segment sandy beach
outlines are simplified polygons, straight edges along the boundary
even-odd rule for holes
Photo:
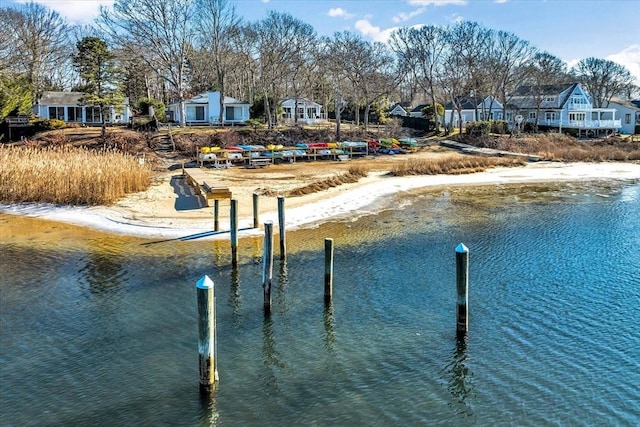
[[[240,236],[262,234],[261,229],[253,229],[253,192],[267,190],[275,195],[328,177],[346,172],[350,166],[361,165],[369,170],[368,176],[356,183],[343,185],[304,196],[285,198],[285,222],[287,229],[310,226],[326,220],[362,214],[377,200],[391,195],[423,188],[446,188],[452,186],[506,184],[545,182],[608,180],[640,180],[640,163],[577,163],[537,162],[521,167],[507,168],[501,167],[474,174],[395,177],[387,175],[394,163],[406,160],[406,156],[382,156],[371,159],[353,160],[349,162],[300,162],[293,164],[272,165],[262,169],[248,169],[238,166],[223,170],[206,169],[213,179],[229,187],[238,203]],[[159,173],[153,185],[145,192],[130,195],[112,206],[88,207],[65,207],[37,204],[0,205],[1,212],[63,222],[91,228],[107,232],[149,238],[179,238],[200,235],[204,238],[229,238],[225,233],[213,233],[213,207],[207,207],[202,197],[196,196],[183,177],[180,169]],[[277,224],[277,196],[259,196],[259,222],[272,221]],[[229,228],[229,199],[220,202],[220,227],[224,230]],[[448,151],[433,151],[411,155],[428,157],[458,155]]]

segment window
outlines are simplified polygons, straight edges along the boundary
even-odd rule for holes
[[[546,113],[545,111],[545,120],[550,121],[555,121],[556,119],[556,112],[547,111]]]
[[[49,119],[53,119],[64,120],[64,107],[49,107]]]
[[[631,115],[632,114],[629,113],[625,114],[625,124],[631,124]]]
[[[204,121],[205,114],[204,113],[204,106],[187,106],[186,109],[186,121],[190,122],[199,121]]]
[[[536,119],[536,112],[532,111],[528,113],[528,118],[534,120]]]
[[[576,113],[573,112],[569,113],[569,120],[573,122],[574,121],[584,121],[586,118],[586,114],[584,113]]]
[[[547,96],[544,98],[544,102],[555,102],[555,96]]]
[[[97,123],[101,122],[100,108],[98,107],[86,107],[86,122],[89,123]]]
[[[82,108],[80,107],[67,107],[67,120],[70,122],[81,122],[82,120]]]

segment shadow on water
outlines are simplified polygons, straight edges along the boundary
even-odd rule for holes
[[[467,363],[467,336],[461,336],[456,339],[456,345],[450,362],[445,368],[446,373],[449,375],[448,390],[454,398],[458,405],[456,412],[461,415],[472,416],[474,415],[468,399],[473,397],[475,386],[473,382],[473,375]]]
[[[275,301],[278,313],[287,314],[289,307],[287,301],[287,289],[289,281],[288,276],[288,270],[287,263],[286,259],[280,262],[279,269],[279,273],[277,285],[277,293],[275,299]]]
[[[232,323],[234,328],[237,329],[239,328],[242,322],[241,300],[240,289],[239,271],[238,268],[232,268],[230,281],[231,283],[230,290],[231,290],[229,295],[230,299],[230,303],[232,310]]]
[[[177,211],[194,210],[203,208],[207,206],[206,200],[200,194],[195,194],[194,190],[186,181],[182,175],[175,175],[171,177],[170,183],[176,195],[178,196],[175,202],[174,206]]]
[[[86,254],[86,262],[78,272],[78,276],[84,278],[88,286],[88,291],[92,294],[97,296],[105,294],[114,294],[124,287],[127,280],[127,271],[124,266],[125,262],[125,258],[119,248],[101,247],[98,244],[94,249]]]
[[[278,383],[278,373],[275,369],[284,370],[286,366],[280,360],[280,356],[276,349],[276,342],[273,329],[273,321],[271,315],[265,312],[263,326],[263,352],[264,374],[260,376],[263,382],[264,389],[267,393],[272,395],[277,394],[280,390]]]
[[[228,234],[231,232],[227,230],[223,230],[221,231],[208,231],[194,234],[170,239],[166,239],[157,241],[149,242],[142,243],[141,246],[149,246],[157,244],[178,241],[187,241],[224,234]],[[254,230],[252,227],[246,227],[244,228],[239,228],[238,231]]]

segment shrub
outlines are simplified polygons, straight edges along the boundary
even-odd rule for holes
[[[507,134],[509,133],[509,129],[508,122],[504,120],[492,120],[490,121],[491,129],[491,133],[500,134]]]
[[[466,125],[466,134],[472,137],[477,137],[486,136],[490,134],[491,128],[491,123],[487,121],[483,121],[481,122],[468,122]]]
[[[53,130],[65,128],[66,124],[63,120],[53,119],[37,119],[31,122],[34,126],[36,132]]]
[[[136,107],[140,114],[147,115],[149,114],[149,107],[153,107],[156,116],[159,121],[164,121],[165,117],[165,105],[160,101],[155,100],[150,98],[144,98],[139,100]]]

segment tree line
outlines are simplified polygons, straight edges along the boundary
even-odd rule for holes
[[[527,86],[541,93],[543,86],[578,81],[592,94],[595,107],[606,106],[613,96],[638,94],[633,77],[625,67],[612,61],[591,57],[583,59],[569,70],[565,62],[512,33],[488,28],[474,22],[465,21],[449,26],[402,27],[394,32],[387,43],[370,42],[354,32],[344,31],[321,37],[311,25],[286,13],[271,11],[262,19],[252,22],[243,21],[230,0],[116,0],[112,8],[102,8],[99,17],[89,26],[72,26],[54,11],[33,2],[0,9],[0,119],[12,114],[27,113],[41,94],[48,90],[72,90],[84,92],[91,104],[104,106],[126,95],[132,105],[148,99],[179,104],[183,123],[185,119],[184,102],[195,94],[209,90],[220,91],[221,104],[227,95],[253,103],[252,117],[262,117],[269,126],[277,125],[279,102],[285,97],[313,99],[335,114],[339,136],[341,114],[348,108],[358,121],[362,111],[365,128],[372,109],[381,110],[392,101],[410,102],[428,98],[438,128],[438,104],[452,103],[455,109],[461,98],[470,94],[492,95],[505,106],[516,87]]]

